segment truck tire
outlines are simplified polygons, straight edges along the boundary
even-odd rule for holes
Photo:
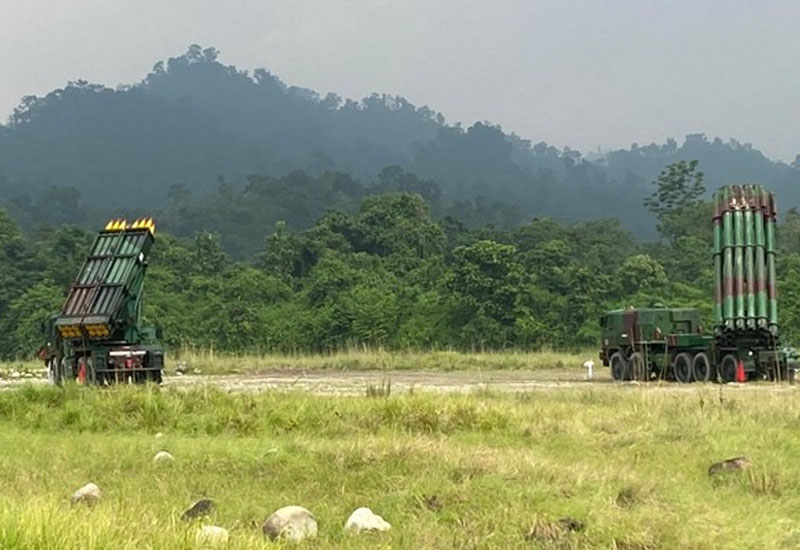
[[[72,360],[68,361],[66,357],[62,357],[59,362],[60,368],[60,377],[62,381],[69,381],[74,382],[76,374],[74,367],[74,363]]]
[[[688,383],[692,381],[692,356],[687,352],[681,352],[675,358],[673,364],[673,368],[676,380],[682,383]]]
[[[641,381],[645,381],[649,380],[649,370],[645,364],[642,354],[639,352],[633,352],[629,358],[628,363],[628,371],[629,375],[628,379],[632,379]]]
[[[610,358],[609,362],[611,373],[613,380],[618,381],[624,380],[626,369],[626,363],[623,357],[619,352],[615,352]]]
[[[47,362],[48,372],[48,378],[51,383],[55,385],[61,385],[61,370],[59,365],[59,361],[57,357],[53,357]]]
[[[720,374],[723,382],[728,383],[736,381],[736,372],[738,364],[738,357],[734,354],[727,354],[722,359],[720,366]]]
[[[708,382],[712,377],[712,367],[708,355],[704,352],[699,352],[694,357],[692,364],[692,376],[694,381],[699,382]]]

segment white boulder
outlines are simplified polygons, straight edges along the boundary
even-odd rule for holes
[[[317,536],[318,527],[314,515],[308,510],[299,506],[287,506],[279,509],[266,519],[262,526],[262,533],[271,540],[280,538],[295,541],[300,541],[307,538],[313,538]]]
[[[73,493],[71,497],[71,501],[73,504],[83,502],[89,504],[93,504],[100,500],[102,493],[99,487],[94,483],[88,483]]]
[[[195,539],[198,545],[211,546],[220,546],[225,544],[228,542],[229,536],[228,530],[220,526],[210,525],[203,526],[197,531]]]
[[[158,451],[153,458],[153,465],[168,463],[173,462],[175,459],[173,455],[166,451]]]
[[[380,516],[372,512],[371,508],[362,507],[355,510],[346,521],[344,528],[345,531],[350,532],[359,533],[363,531],[388,531],[392,526]]]

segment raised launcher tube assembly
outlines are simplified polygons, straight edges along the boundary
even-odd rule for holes
[[[777,292],[775,270],[775,236],[776,214],[774,195],[759,185],[734,185],[721,188],[714,196],[714,216],[713,220],[714,242],[714,328],[717,335],[732,331],[768,331],[773,338],[778,338]]]

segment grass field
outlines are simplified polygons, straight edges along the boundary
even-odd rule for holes
[[[278,369],[315,370],[322,369],[346,371],[381,370],[420,370],[443,371],[470,370],[534,370],[570,368],[580,369],[584,361],[590,358],[596,359],[597,351],[593,349],[580,352],[541,351],[533,352],[518,351],[494,352],[422,351],[389,351],[378,349],[350,349],[329,353],[267,354],[261,355],[216,353],[212,350],[199,350],[183,349],[167,353],[167,373],[172,375],[179,364],[184,363],[190,373],[196,368],[204,374],[242,374],[255,373]],[[0,378],[7,377],[14,371],[25,373],[42,371],[42,364],[36,360],[0,363]]]
[[[349,371],[356,370],[421,370],[444,371],[487,369],[531,370],[558,369],[568,366],[580,368],[585,359],[597,357],[597,349],[580,352],[540,351],[534,352],[516,351],[494,352],[424,351],[389,351],[378,349],[349,349],[326,354],[291,354],[241,355],[221,354],[210,351],[183,350],[174,354],[173,363],[184,362],[191,368],[199,368],[204,374],[225,373],[249,373],[283,368],[298,369],[323,369]]]
[[[108,390],[40,387],[0,392],[0,548],[83,549],[194,548],[194,525],[186,525],[177,518],[194,499],[213,497],[218,508],[209,521],[231,530],[230,548],[272,548],[280,545],[263,541],[258,526],[274,509],[294,503],[311,509],[320,523],[319,539],[301,544],[309,548],[600,548],[634,550],[678,548],[707,549],[795,548],[800,544],[800,462],[800,406],[795,389],[766,387],[748,391],[714,385],[676,394],[641,387],[607,387],[515,394],[431,395],[416,393],[383,397],[342,397],[289,393],[231,394],[212,389],[176,390],[126,387]],[[358,506],[369,506],[394,526],[389,533],[348,536],[341,531],[345,519]],[[104,498],[93,508],[69,505],[70,492],[92,480],[104,490]],[[709,463],[744,454],[754,463],[749,470],[708,477]],[[581,532],[563,532],[554,525],[567,516],[586,524]],[[150,462],[154,453],[164,448],[176,456],[174,463],[157,467]],[[536,524],[531,541],[524,536]]]

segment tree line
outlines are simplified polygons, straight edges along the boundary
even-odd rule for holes
[[[151,256],[144,301],[145,320],[161,327],[168,347],[192,346],[230,352],[325,351],[355,345],[407,348],[507,349],[574,348],[598,345],[598,317],[605,309],[660,302],[672,306],[699,306],[710,323],[712,277],[710,204],[704,198],[704,176],[695,162],[680,162],[663,170],[646,205],[658,221],[659,239],[647,243],[635,238],[616,218],[569,223],[542,217],[509,229],[488,225],[469,227],[445,213],[431,214],[435,197],[424,197],[425,188],[356,195],[353,210],[308,208],[314,219],[305,230],[293,230],[281,221],[255,235],[260,245],[236,258],[227,250],[224,242],[246,237],[234,227],[220,226],[220,233],[198,230],[185,237],[159,231]],[[6,211],[0,210],[0,352],[3,357],[30,357],[41,343],[40,323],[59,308],[95,234],[75,225],[42,226],[24,233]],[[800,214],[792,208],[781,217],[778,236],[781,322],[789,341],[800,333]],[[223,195],[203,213],[237,207]]]

